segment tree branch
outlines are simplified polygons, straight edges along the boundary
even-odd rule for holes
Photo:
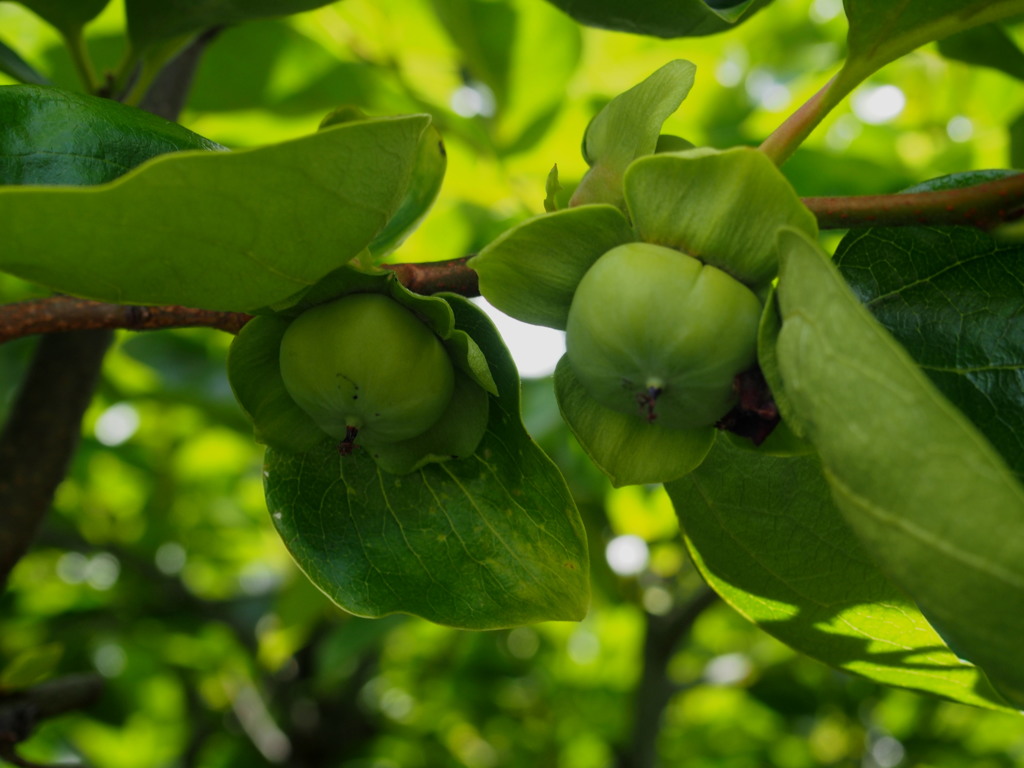
[[[36,348],[34,358],[0,437],[0,592],[5,585],[11,570],[28,549],[51,503],[53,494],[64,476],[79,439],[81,419],[91,399],[112,334],[109,330],[81,330],[57,317],[55,330],[75,331],[45,336]],[[210,40],[201,38],[195,45],[197,55],[181,57],[169,67],[167,78],[161,81],[161,87],[170,90],[187,87],[198,61],[198,55]],[[162,101],[153,109],[166,119],[176,119],[184,94],[183,90]],[[33,310],[23,304],[19,309],[38,329],[42,310]],[[85,327],[110,328],[118,325],[99,324]]]
[[[947,226],[970,226],[987,230],[1020,217],[1024,211],[1024,173],[962,188],[924,192],[883,195],[803,198],[803,202],[816,216],[820,228],[829,229],[880,226],[915,226],[924,225]]]
[[[185,327],[209,327],[236,334],[252,316],[243,313],[211,311],[179,306],[139,306],[112,304],[63,296],[54,296],[0,306],[0,343],[29,335],[56,333],[79,330],[120,329],[138,331]],[[386,265],[406,287],[415,292],[427,295],[445,291],[469,297],[480,295],[476,273],[466,266],[467,257],[432,263]]]
[[[79,439],[81,418],[90,402],[94,385],[98,378],[103,356],[113,336],[109,331],[82,331],[45,336],[39,343],[33,360],[0,438],[0,592],[13,567],[28,549],[49,506],[54,492],[64,476]]]
[[[655,768],[657,739],[661,728],[663,712],[676,690],[667,673],[668,666],[675,651],[701,614],[718,600],[718,595],[708,587],[702,586],[697,594],[688,603],[678,606],[664,616],[648,615],[643,650],[643,665],[641,679],[635,691],[635,701],[633,730],[628,750],[619,755],[618,768]]]

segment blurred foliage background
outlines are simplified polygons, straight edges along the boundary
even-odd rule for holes
[[[1024,766],[1024,721],[870,684],[799,657],[706,595],[682,549],[673,511],[661,488],[612,489],[586,461],[558,418],[549,380],[524,380],[526,426],[563,469],[584,515],[592,548],[594,600],[586,621],[474,634],[399,616],[371,622],[336,610],[295,568],[270,524],[262,499],[261,456],[223,375],[227,335],[195,329],[119,336],[85,426],[85,439],[35,549],[15,570],[0,611],[0,682],[94,670],[108,681],[100,706],[44,724],[22,754],[44,764],[82,759],[98,768],[257,766],[639,768],[653,765],[728,768]],[[323,115],[344,102],[374,114],[430,112],[448,142],[449,170],[440,199],[425,224],[396,256],[405,262],[444,259],[471,254],[508,226],[542,210],[545,177],[557,162],[566,196],[586,168],[578,150],[584,127],[599,106],[674,57],[697,63],[698,84],[666,130],[715,147],[757,143],[826,81],[842,61],[845,27],[840,0],[780,0],[731,33],[670,42],[580,28],[542,0],[348,0],[318,11],[224,30],[204,57],[182,123],[229,147],[260,145],[312,132]],[[947,172],[1012,165],[1012,126],[1024,110],[1021,82],[1003,72],[949,61],[931,45],[885,68],[834,113],[784,169],[804,195],[889,192]],[[60,86],[78,87],[70,61],[53,32],[20,6],[0,1],[0,35]],[[113,68],[123,53],[123,9],[115,1],[88,30],[88,45],[100,69]],[[0,407],[7,408],[34,339],[0,346]],[[33,286],[0,279],[0,300],[12,301],[40,294]]]

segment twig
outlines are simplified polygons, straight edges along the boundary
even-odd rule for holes
[[[252,316],[243,313],[203,310],[179,306],[141,306],[121,305],[63,296],[54,296],[0,306],[0,344],[27,335],[57,333],[79,330],[118,329],[138,331],[185,327],[209,327],[236,334]],[[412,291],[426,295],[446,291],[470,297],[480,295],[476,273],[466,266],[467,257],[453,260],[430,263],[388,265],[402,283]]]
[[[884,195],[803,198],[803,202],[816,216],[820,228],[827,229],[875,226],[964,225],[987,230],[1017,218],[1024,212],[1024,173],[962,188],[924,192]]]

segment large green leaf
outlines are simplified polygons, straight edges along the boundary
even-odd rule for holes
[[[837,249],[835,261],[860,300],[865,303],[875,317],[901,343],[939,389],[981,429],[1019,476],[1024,476],[1024,321],[1024,244],[1000,241],[976,228],[873,228],[848,235]]]
[[[107,4],[109,0],[17,0],[23,5],[30,9],[58,30],[67,35],[74,34],[88,22],[97,16]]]
[[[238,152],[183,153],[157,158],[110,183],[86,188],[0,187],[0,228],[5,234],[0,257],[0,269],[66,293],[119,303],[182,304],[211,309],[248,311],[280,301],[306,287],[358,254],[385,225],[403,198],[429,116],[415,115],[344,124],[281,144]]]
[[[163,0],[157,3],[150,0],[125,0],[129,36],[135,51],[141,51],[155,44],[181,37],[208,28],[239,23],[253,19],[287,15],[313,9],[329,4],[336,0]]]
[[[849,22],[848,45],[848,59],[834,87],[846,92],[879,68],[925,43],[936,40],[1024,12],[1024,0],[903,0],[896,2],[889,0],[843,0]]]
[[[910,357],[857,300],[819,245],[793,229],[781,232],[778,298],[783,322],[777,343],[778,365],[786,397],[804,435],[818,450],[836,503],[869,552],[896,583],[907,591],[958,654],[983,668],[1002,694],[1018,705],[1024,704],[1024,673],[1020,664],[1019,638],[1024,634],[1024,538],[1016,534],[1024,528],[1024,490],[991,444],[932,384]]]
[[[743,0],[734,3],[708,2],[704,0],[654,0],[627,4],[619,0],[549,0],[581,23],[614,30],[669,38],[706,35],[722,31],[749,17],[758,9],[768,4],[772,0]]]
[[[886,578],[845,522],[835,504],[816,455],[780,458],[738,448],[720,439],[702,465],[686,477],[665,485],[679,516],[687,547],[705,580],[737,611],[792,647],[826,663],[882,683],[917,689],[973,705],[1000,708],[1008,706],[977,668],[961,662],[934,631],[910,599]]]
[[[0,180],[0,185],[93,185],[111,181],[154,156],[181,150],[224,150],[221,146],[178,125],[146,112],[109,100],[48,87],[24,85],[0,87]]]
[[[470,334],[486,353],[501,395],[491,400],[489,427],[474,457],[431,465],[401,477],[383,471],[361,450],[342,458],[331,440],[303,454],[267,449],[265,482],[268,506],[278,530],[299,566],[319,588],[347,611],[374,617],[405,611],[442,624],[475,629],[489,629],[546,620],[581,619],[586,611],[589,592],[589,569],[585,533],[577,511],[560,473],[524,430],[519,413],[519,382],[515,367],[496,331],[480,310],[468,302],[452,300],[457,326]]]

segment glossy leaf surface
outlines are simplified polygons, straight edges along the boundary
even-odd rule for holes
[[[250,311],[282,300],[306,288],[359,253],[385,225],[404,196],[428,116],[411,116],[346,124],[277,145],[231,153],[190,153],[158,158],[109,184],[88,188],[0,187],[0,226],[6,234],[0,269],[70,294],[119,303],[180,304],[213,309]]]
[[[113,180],[154,156],[182,150],[224,150],[221,146],[178,125],[146,112],[110,100],[47,87],[25,85],[0,87],[0,122],[5,127],[0,136],[0,185],[95,185]]]
[[[892,579],[911,595],[957,653],[983,668],[1002,694],[1018,705],[1024,702],[1024,679],[1019,662],[1019,642],[1024,624],[1024,540],[1007,534],[1024,527],[1024,491],[995,449],[933,385],[904,350],[860,304],[817,244],[791,230],[780,236],[781,267],[778,291],[782,322],[777,344],[779,369],[789,404],[805,436],[818,450],[836,502],[854,531]]]
[[[457,325],[478,341],[491,363],[501,396],[491,400],[489,427],[474,457],[431,465],[402,477],[384,472],[362,451],[341,458],[331,441],[300,455],[268,449],[265,481],[268,503],[274,522],[296,561],[315,584],[346,610],[366,617],[406,611],[451,626],[486,629],[553,619],[582,619],[589,599],[589,573],[585,534],[574,503],[558,470],[525,432],[519,416],[519,382],[515,367],[496,332],[479,309],[467,302],[453,302]]]
[[[732,447],[727,440],[718,440],[704,463],[687,477],[665,485],[678,514],[688,549],[705,579],[733,608],[788,645],[826,663],[885,684],[903,686],[979,706],[1002,708],[1008,707],[977,668],[959,661],[908,597],[884,576],[838,511],[816,455],[781,459]]]

